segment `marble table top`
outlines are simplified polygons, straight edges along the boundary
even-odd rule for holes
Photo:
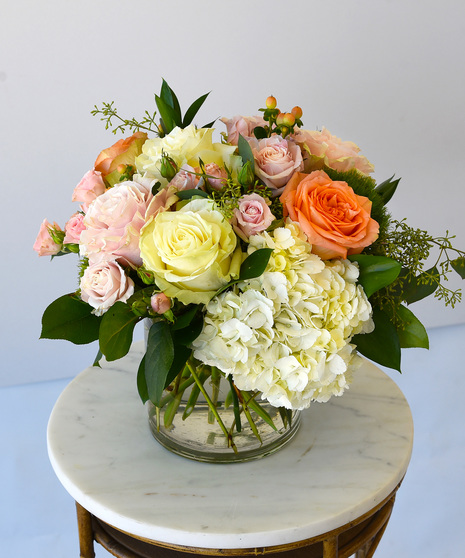
[[[246,548],[281,545],[304,540],[337,528],[364,514],[388,496],[405,474],[411,454],[413,438],[413,425],[409,407],[401,391],[393,381],[373,364],[367,362],[356,372],[353,384],[346,393],[323,404],[314,403],[303,414],[303,423],[295,438],[281,451],[258,461],[220,465],[195,462],[170,453],[153,439],[149,429],[146,410],[138,397],[136,386],[136,372],[143,350],[142,343],[136,343],[125,358],[102,368],[89,368],[80,373],[62,393],[51,414],[48,429],[49,456],[56,475],[72,497],[91,513],[117,528],[143,538],[170,544],[208,548]]]

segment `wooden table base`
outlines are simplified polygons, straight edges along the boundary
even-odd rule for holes
[[[397,488],[382,502],[367,513],[353,521],[335,530],[313,538],[281,546],[243,549],[218,549],[183,547],[139,538],[116,529],[91,514],[76,502],[81,558],[94,558],[94,540],[100,544],[113,555],[119,558],[189,558],[186,554],[196,554],[202,556],[229,556],[240,557],[273,554],[275,558],[348,558],[353,555],[357,558],[372,558],[385,530],[393,508]]]

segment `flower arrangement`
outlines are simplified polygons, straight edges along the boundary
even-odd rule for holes
[[[303,128],[301,107],[281,113],[273,96],[268,97],[260,116],[221,118],[227,129],[215,142],[213,123],[199,128],[191,123],[208,95],[198,98],[183,116],[175,93],[164,80],[160,94],[155,99],[159,114],[146,112],[142,119],[123,119],[111,102],[91,111],[119,132],[133,133],[102,152],[74,190],[72,200],[81,204],[63,228],[44,220],[33,248],[41,255],[79,254],[80,280],[78,291],[60,297],[44,311],[41,338],[66,339],[78,344],[100,341],[95,365],[103,355],[109,361],[121,358],[130,350],[135,324],[146,318],[151,319],[146,351],[139,368],[137,382],[141,398],[159,408],[166,404],[165,389],[173,396],[168,404],[175,405],[176,394],[186,382],[204,394],[206,378],[228,377],[238,430],[242,411],[253,428],[251,410],[270,422],[259,402],[265,400],[289,418],[288,411],[307,408],[312,401],[324,401],[345,391],[362,356],[400,371],[401,348],[429,346],[425,328],[407,306],[431,294],[454,306],[461,294],[443,285],[452,270],[465,278],[465,253],[452,247],[450,235],[438,239],[392,218],[385,208],[400,182],[392,177],[378,185],[370,175],[375,169],[354,143],[340,140],[327,130],[310,131]],[[205,394],[217,421],[214,401]],[[233,448],[232,433],[221,425]],[[428,269],[423,269],[430,256],[436,259]]]

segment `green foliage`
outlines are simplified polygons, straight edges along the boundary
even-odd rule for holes
[[[238,281],[243,281],[261,276],[265,270],[274,249],[268,248],[262,248],[250,254],[241,265],[239,277]]]
[[[390,284],[396,279],[400,272],[402,266],[395,260],[382,256],[377,256],[361,254],[359,255],[353,255],[348,257],[349,260],[357,262],[360,270],[358,281],[362,286],[368,299],[374,293],[380,289]]]
[[[390,200],[394,194],[400,181],[400,178],[393,181],[394,175],[388,179],[384,181],[375,188],[375,190],[381,197],[384,203],[387,204]]]
[[[397,331],[401,348],[407,348],[418,347],[428,349],[429,345],[428,335],[424,326],[409,309],[402,305],[400,305],[397,310],[398,321],[400,322]]]
[[[130,348],[132,341],[134,328],[140,317],[135,315],[130,306],[122,302],[118,301],[110,308],[105,313],[102,318],[99,335],[99,342],[100,350],[108,361],[118,360],[127,354]]]
[[[145,384],[147,388],[147,393],[149,398],[155,406],[160,406],[161,397],[166,384],[166,380],[174,359],[174,347],[169,324],[163,321],[159,321],[153,323],[149,331],[148,337],[146,354],[144,366],[145,378]],[[143,387],[144,383],[141,379],[138,383]]]
[[[75,344],[87,344],[98,339],[101,318],[96,316],[92,313],[93,309],[90,305],[84,302],[73,293],[62,296],[51,303],[46,309],[42,318],[42,329],[40,338],[55,339],[62,339],[70,341]]]
[[[372,333],[355,335],[352,339],[352,343],[356,344],[357,351],[369,359],[377,363],[387,367],[392,368],[400,372],[401,354],[401,349],[400,342],[396,327],[395,327],[387,314],[378,308],[373,308],[373,320],[375,324],[375,328]]]
[[[120,132],[125,135],[127,127],[132,132],[145,131],[147,132],[158,133],[158,126],[155,121],[156,111],[152,113],[146,111],[143,117],[139,120],[134,117],[127,119],[118,115],[116,106],[114,108],[114,100],[109,103],[103,101],[101,109],[96,104],[91,112],[93,116],[101,115],[100,120],[105,122],[105,129],[113,128],[111,133],[116,134]],[[114,125],[113,119],[115,119],[121,123],[117,125]]]

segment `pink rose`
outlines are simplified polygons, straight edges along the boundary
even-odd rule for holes
[[[163,188],[154,196],[149,205],[146,214],[146,223],[149,218],[153,218],[160,212],[169,210],[171,206],[172,206],[179,201],[179,199],[176,194],[179,190],[174,186],[172,184],[168,184],[165,188]]]
[[[339,138],[331,134],[327,129],[323,128],[321,132],[319,131],[299,130],[295,137],[295,141],[300,144],[305,155],[304,166],[304,170],[307,174],[314,170],[319,170],[326,166],[340,172],[344,172],[352,169],[356,169],[364,174],[369,174],[374,171],[374,167],[365,156],[359,155],[360,149],[355,143],[348,141],[343,141]]]
[[[185,164],[174,177],[169,184],[170,185],[175,187],[178,191],[185,190],[194,189],[199,181],[199,177],[195,173],[194,168],[189,165]]]
[[[92,201],[105,192],[106,188],[100,171],[90,170],[84,176],[74,190],[72,197],[72,201],[78,201],[83,203],[82,209],[87,212],[88,207]]]
[[[65,225],[65,232],[64,243],[70,243],[79,244],[81,232],[86,228],[83,222],[84,216],[82,213],[77,212],[73,214]]]
[[[232,221],[232,225],[237,234],[244,240],[247,241],[249,237],[267,229],[275,218],[270,209],[265,199],[254,192],[253,194],[245,195],[239,200],[239,206],[235,209]]]
[[[81,252],[89,257],[92,264],[103,260],[116,259],[123,264],[132,264],[138,266],[142,264],[139,247],[140,230],[145,223],[147,216],[147,209],[153,198],[150,187],[136,182],[126,181],[108,190],[94,201],[89,208],[83,222],[85,227],[80,236]]]
[[[215,163],[210,163],[205,165],[205,173],[209,176],[215,177],[213,178],[208,178],[208,182],[211,187],[216,190],[220,190],[227,184],[227,180],[228,176],[226,170],[220,167]]]
[[[249,140],[255,160],[255,173],[270,189],[278,189],[285,186],[295,171],[299,171],[303,169],[303,161],[301,151],[298,145],[291,140],[286,140],[277,135],[259,141],[255,139]]]
[[[37,237],[33,246],[33,249],[37,252],[39,256],[51,256],[55,255],[59,253],[62,247],[62,245],[55,242],[50,232],[53,231],[60,231],[62,232],[60,227],[55,223],[52,226],[45,218],[42,223]]]
[[[157,293],[151,297],[151,306],[154,312],[159,314],[163,314],[168,311],[171,307],[171,299],[167,297],[164,293]]]
[[[266,121],[260,116],[251,117],[235,116],[232,119],[224,118],[219,119],[226,125],[227,129],[228,142],[233,145],[237,145],[238,143],[239,133],[247,139],[252,137],[254,128],[258,126],[264,126]]]
[[[82,300],[86,302],[95,309],[93,313],[98,316],[102,315],[106,311],[117,301],[125,302],[134,292],[134,282],[125,274],[123,270],[116,261],[108,261],[91,265],[86,269],[80,281],[81,295]]]

